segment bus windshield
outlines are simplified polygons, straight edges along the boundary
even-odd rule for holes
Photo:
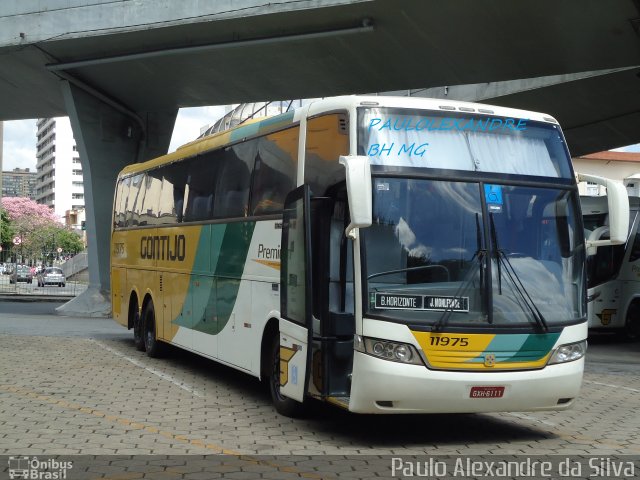
[[[405,321],[409,324],[440,324],[472,326],[527,327],[541,322],[549,326],[578,321],[584,317],[584,256],[583,237],[577,233],[576,192],[567,189],[496,185],[471,182],[381,177],[376,176],[373,182],[373,225],[362,230],[367,296],[365,303],[369,315]]]
[[[393,167],[412,167],[497,173],[572,179],[570,158],[559,126],[525,119],[500,117],[452,112],[428,112],[417,110],[382,108],[360,108],[359,113],[359,125],[358,134],[359,154],[369,156],[372,165],[381,165]]]

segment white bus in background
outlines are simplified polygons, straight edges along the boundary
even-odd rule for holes
[[[639,229],[640,217],[639,178],[629,177],[624,181],[629,197],[629,233],[624,244],[600,246],[593,254],[587,256],[588,314],[588,324],[590,331],[617,331],[634,340],[640,339],[640,233]],[[581,202],[586,241],[609,240],[609,230],[607,196],[581,196]]]

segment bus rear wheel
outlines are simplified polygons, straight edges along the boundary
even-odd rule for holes
[[[144,345],[147,355],[153,358],[157,358],[162,356],[164,352],[164,346],[161,342],[157,340],[156,333],[155,311],[152,301],[148,301],[143,309],[142,319],[144,338]]]
[[[280,391],[280,350],[279,335],[276,333],[271,340],[269,360],[269,387],[271,398],[277,412],[284,416],[296,418],[304,415],[306,408],[306,402],[302,403],[282,395]]]
[[[134,338],[134,344],[136,349],[140,351],[145,351],[145,345],[143,324],[139,310],[137,300],[136,300],[131,309],[133,318],[132,317],[132,322]]]

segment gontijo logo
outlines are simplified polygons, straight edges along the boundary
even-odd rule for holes
[[[36,457],[31,458],[26,456],[10,456],[8,460],[9,469],[9,476],[11,480],[18,479],[47,480],[59,480],[67,478],[67,471],[73,468],[73,461],[61,461],[54,459],[40,460]]]
[[[164,260],[175,260],[182,261],[185,259],[186,245],[186,240],[183,234],[170,236],[168,235],[142,236],[140,243],[140,252],[141,258],[147,259]]]

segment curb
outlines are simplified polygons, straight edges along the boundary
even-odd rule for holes
[[[14,302],[25,302],[23,303],[32,302],[66,302],[76,297],[72,296],[34,295],[6,294],[0,294],[0,302],[5,302],[9,301]]]

